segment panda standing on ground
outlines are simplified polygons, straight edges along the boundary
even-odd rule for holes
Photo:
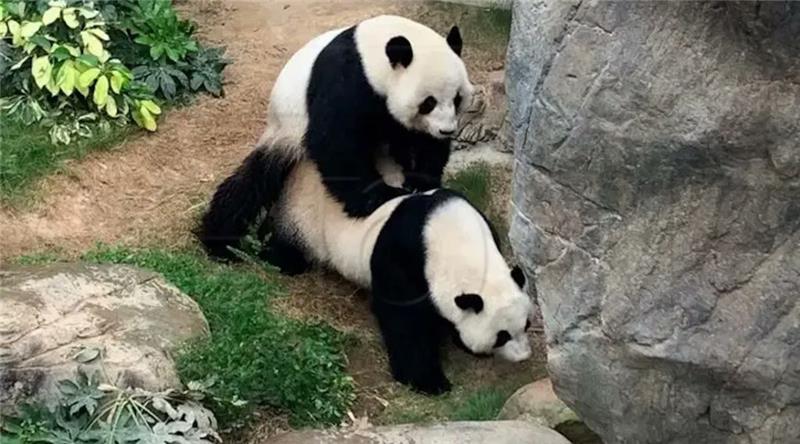
[[[282,194],[272,210],[273,234],[293,246],[286,251],[301,252],[303,257],[277,255],[272,259],[281,267],[308,260],[335,270],[354,283],[371,290],[371,307],[379,325],[395,379],[425,393],[436,394],[450,390],[450,384],[442,369],[440,357],[441,340],[448,330],[462,347],[475,355],[496,354],[510,361],[526,360],[531,354],[527,333],[533,310],[532,302],[523,290],[524,276],[519,268],[510,269],[499,250],[497,236],[486,217],[464,198],[451,191],[440,189],[397,197],[386,202],[366,218],[352,218],[344,211],[343,204],[334,199],[326,189],[316,166],[309,160],[301,160],[289,175]]]
[[[222,258],[233,258],[227,247],[237,245],[263,208],[269,209],[280,195],[287,176],[300,159],[309,158],[320,171],[326,188],[352,218],[366,217],[387,200],[414,190],[427,190],[439,186],[461,110],[471,100],[473,89],[461,57],[462,41],[458,27],[453,27],[446,38],[420,23],[398,16],[379,16],[365,20],[354,26],[330,31],[315,38],[294,54],[279,75],[271,94],[266,130],[255,149],[235,172],[219,186],[196,234],[210,255]],[[405,180],[398,188],[385,183],[377,164],[383,151],[402,169]],[[287,247],[277,240],[270,245],[274,251]]]

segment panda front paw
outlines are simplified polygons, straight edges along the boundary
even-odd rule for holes
[[[440,395],[448,392],[452,389],[452,385],[444,375],[431,378],[425,378],[411,383],[412,388],[427,395]]]

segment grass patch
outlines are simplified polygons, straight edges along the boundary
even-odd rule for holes
[[[229,402],[213,401],[211,406],[221,423],[228,427],[244,425],[243,418],[256,407],[269,407],[288,413],[292,425],[337,424],[353,400],[353,381],[345,372],[344,337],[327,325],[286,319],[269,311],[269,301],[281,292],[277,284],[265,279],[263,273],[254,267],[232,267],[211,262],[196,252],[172,252],[155,249],[135,249],[101,246],[84,255],[84,260],[102,263],[130,264],[162,273],[166,279],[194,299],[201,307],[211,327],[211,339],[188,344],[176,360],[182,381],[200,380],[215,376],[214,394],[222,400],[246,400],[248,405],[240,408]]]
[[[461,193],[477,208],[482,212],[486,213],[489,209],[491,200],[492,172],[490,166],[484,162],[476,162],[446,178],[444,182],[447,187]]]
[[[422,18],[423,22],[427,23],[442,24],[438,27],[440,32],[447,32],[450,26],[459,25],[466,48],[475,48],[486,51],[504,51],[509,41],[512,15],[511,10],[497,7],[483,7],[431,0],[428,4]]]
[[[478,421],[495,420],[506,400],[520,387],[530,381],[530,375],[522,374],[512,380],[499,383],[495,381],[478,386],[468,386],[469,381],[462,381],[450,393],[437,397],[431,397],[418,394],[404,388],[398,396],[391,400],[389,405],[376,422],[383,424],[428,423],[443,421]]]
[[[40,178],[59,169],[67,159],[79,159],[91,151],[108,148],[117,144],[136,130],[131,127],[114,127],[106,134],[101,133],[92,138],[77,140],[68,145],[55,145],[51,143],[47,128],[37,125],[27,126],[4,117],[0,129],[0,203],[18,203],[20,199],[26,195],[26,191]]]
[[[450,418],[451,420],[462,421],[481,421],[492,420],[496,418],[505,402],[513,391],[499,389],[494,387],[487,387],[470,394],[462,400],[461,404],[456,407]]]

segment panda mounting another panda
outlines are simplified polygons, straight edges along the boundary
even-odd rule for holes
[[[267,114],[267,127],[254,150],[233,174],[219,186],[197,232],[199,239],[211,256],[235,260],[228,248],[238,244],[263,208],[270,208],[280,195],[287,175],[300,159],[308,158],[318,167],[327,189],[351,217],[365,217],[386,201],[411,191],[422,191],[438,187],[450,153],[450,140],[456,131],[460,112],[471,100],[474,90],[461,57],[462,41],[458,27],[453,27],[445,38],[426,26],[403,17],[384,15],[365,20],[352,27],[333,30],[317,36],[296,52],[280,72],[271,93]],[[405,183],[394,187],[384,183],[377,164],[386,153],[403,172]]]
[[[522,288],[524,277],[518,268],[511,270],[500,253],[496,236],[486,217],[459,194],[439,188],[461,107],[470,100],[473,90],[460,57],[461,38],[455,26],[445,39],[421,24],[399,17],[381,15],[346,29],[333,30],[319,36],[295,53],[281,72],[271,93],[267,129],[253,152],[233,174],[218,187],[198,234],[210,255],[230,258],[227,247],[236,245],[263,208],[268,210],[267,224],[272,233],[261,256],[288,274],[302,273],[314,263],[333,268],[348,279],[372,291],[371,306],[379,324],[395,379],[432,395],[451,389],[440,363],[439,346],[448,331],[460,346],[477,355],[495,354],[512,361],[527,359],[531,352],[526,333],[534,307]]]

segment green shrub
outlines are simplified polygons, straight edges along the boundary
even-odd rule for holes
[[[7,444],[48,443],[70,444],[91,443],[178,443],[209,444],[222,441],[216,431],[217,423],[214,415],[199,402],[206,397],[207,386],[201,383],[193,382],[186,391],[167,390],[160,392],[151,392],[136,388],[120,388],[101,381],[98,376],[99,371],[92,372],[81,366],[76,377],[57,382],[60,395],[58,404],[49,408],[35,404],[22,405],[20,415],[3,417],[0,423],[0,442]],[[76,358],[81,362],[103,359],[98,349],[84,349]]]
[[[154,132],[161,109],[158,103],[172,103],[187,93],[204,90],[216,95],[222,94],[222,71],[229,62],[222,57],[222,51],[203,48],[193,36],[194,25],[178,18],[170,0],[69,0],[41,1],[0,0],[0,82],[3,86],[0,96],[0,113],[27,124],[40,123],[50,128],[52,143],[70,143],[74,138],[91,136],[93,126],[110,121],[125,125],[130,118],[142,127]]]

